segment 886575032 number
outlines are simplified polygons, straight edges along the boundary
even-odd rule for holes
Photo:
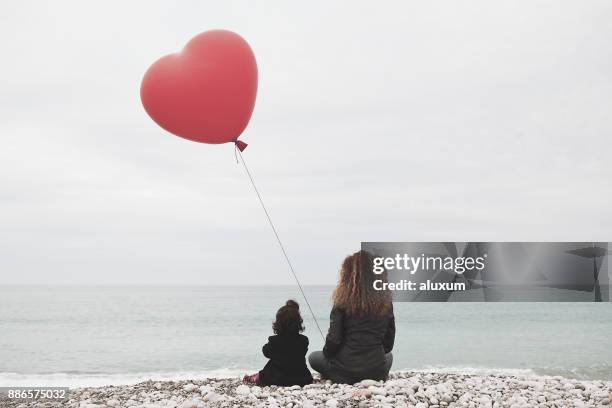
[[[47,400],[60,401],[67,400],[69,395],[69,387],[0,387],[0,398],[4,397],[10,400],[32,401],[37,400]]]

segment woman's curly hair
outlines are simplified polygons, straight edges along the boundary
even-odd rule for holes
[[[374,280],[379,279],[386,282],[386,271],[379,275],[373,274],[373,256],[366,251],[362,250],[346,257],[341,266],[339,281],[332,298],[334,306],[344,309],[347,314],[359,316],[382,316],[390,311],[392,299],[391,292],[387,290],[375,290],[373,286]]]
[[[299,309],[299,304],[293,300],[288,300],[285,305],[278,310],[276,314],[276,319],[272,326],[273,330],[275,334],[296,334],[304,331],[303,321]]]

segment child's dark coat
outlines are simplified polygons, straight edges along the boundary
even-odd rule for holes
[[[297,385],[301,386],[312,383],[313,379],[311,374],[306,365],[305,357],[308,349],[309,342],[307,337],[297,333],[291,334],[282,334],[269,337],[268,343],[264,345],[262,349],[264,356],[271,359],[259,373],[259,380],[262,385],[277,385],[286,386]]]

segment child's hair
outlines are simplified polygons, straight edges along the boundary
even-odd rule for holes
[[[296,301],[289,299],[277,312],[275,321],[272,326],[275,334],[295,334],[304,331],[303,320],[300,314],[299,305]]]

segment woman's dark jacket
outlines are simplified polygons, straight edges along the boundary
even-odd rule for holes
[[[385,380],[388,375],[385,354],[390,352],[393,348],[395,335],[395,322],[392,305],[389,312],[382,316],[354,316],[348,314],[343,310],[334,306],[330,315],[330,326],[323,351],[324,355],[330,362],[330,368],[329,377],[338,381],[352,383],[362,379]]]
[[[305,357],[308,349],[309,341],[307,337],[297,333],[292,334],[282,334],[269,337],[268,343],[264,345],[262,349],[264,356],[270,359],[263,369],[259,373],[259,379],[262,385],[277,385],[286,386],[297,385],[301,386],[312,383],[313,379],[311,374],[306,365]]]

